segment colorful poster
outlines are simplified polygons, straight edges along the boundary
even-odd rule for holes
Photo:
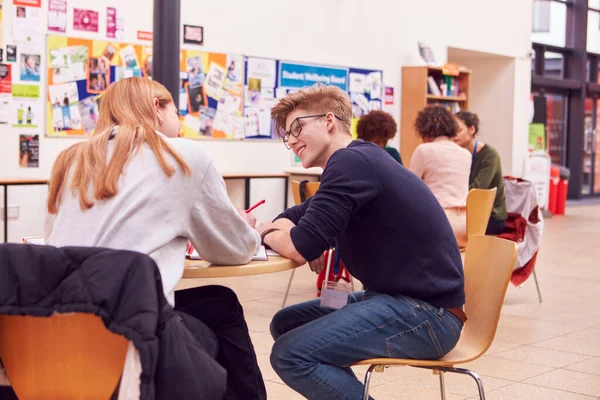
[[[287,62],[280,62],[279,73],[279,86],[289,88],[301,88],[313,85],[319,83],[326,85],[333,85],[339,87],[345,91],[348,91],[348,68],[337,68]]]
[[[7,45],[6,48],[6,61],[9,62],[16,62],[17,54],[17,46],[15,45]]]
[[[381,110],[383,106],[384,98],[383,76],[382,71],[358,69],[350,67],[349,72],[350,81],[349,92],[353,105],[353,118],[351,122],[351,132],[354,138],[356,137],[356,126],[359,118],[370,111],[375,110]],[[391,98],[393,103],[393,88],[388,88],[392,90]]]
[[[152,47],[115,42],[71,38],[49,35],[48,40],[48,97],[46,109],[47,136],[83,136],[93,134],[96,125],[102,94],[110,83],[132,76],[152,77]],[[179,109],[182,126],[182,136],[189,138],[228,138],[243,137],[242,99],[244,76],[244,60],[241,55],[212,53],[200,51],[181,50]]]
[[[185,44],[203,45],[203,26],[196,26],[184,24],[183,33],[183,40]]]
[[[123,40],[124,36],[124,21],[123,14],[122,10],[114,7],[107,7],[107,21],[106,32],[107,38],[115,39],[119,40]]]
[[[35,168],[39,167],[39,135],[19,134],[19,166],[22,168]]]
[[[144,31],[137,31],[137,38],[138,40],[151,41],[153,40],[153,34],[152,32]]]
[[[14,17],[11,22],[12,28],[12,41],[19,44],[28,44],[41,45],[43,41],[43,33],[44,25],[42,21],[42,14],[39,8],[20,6],[14,7],[15,12]]]
[[[41,0],[13,0],[13,4],[16,6],[20,6],[35,7],[40,8],[41,6]]]
[[[11,64],[0,64],[0,124],[8,124],[10,117],[10,108],[12,97],[12,79]]]
[[[74,14],[74,21],[73,26],[74,30],[86,31],[91,32],[98,32],[99,16],[98,11],[91,10],[85,9],[74,8],[73,12]]]
[[[12,94],[12,73],[10,64],[0,64],[0,94]]]
[[[539,150],[546,151],[545,136],[545,125],[542,123],[531,123],[529,126],[529,151]]]
[[[39,100],[40,94],[40,87],[36,85],[14,84],[12,90],[13,95],[12,110],[12,116],[13,120],[12,125],[13,128],[36,128],[40,127],[43,116],[41,110],[41,105]]]
[[[384,102],[385,100],[385,105],[394,105],[394,88],[392,87],[385,87],[385,97]]]
[[[49,0],[48,7],[48,29],[49,31],[65,33],[66,32],[67,22],[67,0]]]
[[[40,82],[41,58],[40,54],[36,54],[32,52],[28,51],[27,53],[23,52],[20,55],[20,81]]]
[[[3,30],[4,32],[3,25],[3,0],[0,0],[0,62],[4,61],[3,60]]]

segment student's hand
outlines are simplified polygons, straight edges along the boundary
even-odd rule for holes
[[[254,229],[256,225],[256,218],[252,213],[248,213],[243,209],[237,209],[238,212],[243,219],[247,222],[250,227]]]
[[[264,222],[260,224],[255,228],[260,235],[262,235],[262,233],[268,229],[274,228],[278,228],[277,227],[274,223],[270,222]]]
[[[321,274],[319,273],[325,268],[324,255],[323,253],[320,257],[314,260],[309,262],[309,266],[311,270],[317,274]]]

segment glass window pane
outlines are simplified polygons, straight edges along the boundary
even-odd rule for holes
[[[546,51],[544,54],[545,59],[544,66],[544,76],[548,77],[557,78],[564,78],[564,60],[563,55],[559,53],[555,53]]]
[[[594,53],[600,53],[600,13],[595,11],[588,11],[587,41],[587,51]]]
[[[567,8],[566,4],[558,2],[546,0],[533,0],[533,26],[532,41],[534,42],[552,45],[561,47],[565,47],[566,41],[566,32]]]
[[[588,0],[588,6],[589,8],[600,9],[600,0]]]
[[[566,100],[565,96],[556,94],[546,94],[547,107],[546,110],[546,126],[547,146],[552,162],[559,164],[564,165],[566,161]]]
[[[534,0],[533,5],[533,32],[550,32],[550,1],[546,0]]]

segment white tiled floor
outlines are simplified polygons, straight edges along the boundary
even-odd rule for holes
[[[466,366],[482,376],[488,399],[574,400],[600,399],[600,206],[568,207],[566,217],[558,216],[547,220],[537,266],[537,272],[544,302],[539,305],[533,279],[528,280],[520,289],[510,285],[505,301],[496,340],[485,356]],[[237,278],[202,280],[203,284],[217,283],[231,287],[236,291],[244,308],[269,395],[272,400],[287,400],[304,398],[285,386],[270,367],[269,354],[273,342],[267,330],[271,316],[279,309],[289,277],[289,272],[275,274]],[[440,399],[438,377],[428,371],[405,367],[388,369],[383,373],[376,373],[372,382],[372,396],[377,399]],[[288,304],[311,299],[315,294],[315,277],[306,266],[297,270]],[[447,399],[477,398],[476,386],[470,377],[446,374]],[[357,375],[363,377],[366,367],[356,368]]]

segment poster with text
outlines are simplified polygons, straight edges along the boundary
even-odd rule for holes
[[[246,64],[246,80],[244,88],[244,125],[245,131],[244,136],[250,138],[271,138],[276,137],[273,126],[274,126],[270,113],[271,108],[276,104],[277,80],[277,61],[273,59],[269,59],[252,57],[248,57]]]
[[[48,7],[48,29],[49,31],[65,33],[66,32],[67,22],[67,0],[49,0]]]
[[[98,32],[99,18],[99,12],[94,10],[74,8],[73,11],[73,29],[75,30],[93,32]]]
[[[361,116],[367,114],[369,111],[382,109],[385,96],[384,92],[383,77],[382,71],[351,68],[349,70],[349,86],[348,90],[353,104],[353,117],[351,127],[351,132],[354,138],[356,138],[356,126]],[[391,99],[393,102],[393,89],[392,87]]]
[[[182,50],[181,55],[180,90],[180,115],[182,119],[182,136],[189,138],[213,138],[230,139],[243,137],[242,110],[243,57],[239,55],[187,50]]]
[[[22,168],[35,168],[39,167],[39,135],[19,134],[19,166]]]
[[[20,57],[20,81],[40,82],[41,62],[41,56],[33,51],[28,50],[25,52],[21,52]]]
[[[124,18],[122,9],[113,7],[107,7],[107,19],[106,32],[107,38],[112,39],[116,39],[122,41],[124,37]]]
[[[12,97],[12,74],[11,70],[12,66],[9,64],[0,64],[0,124],[8,124],[10,117],[10,112]]]
[[[9,64],[0,64],[0,94],[12,94],[12,66]]]
[[[12,128],[24,128],[35,129],[41,126],[43,118],[40,101],[40,87],[36,85],[14,84],[12,90],[13,97],[12,106]]]
[[[102,95],[110,84],[124,78],[152,76],[152,47],[111,41],[93,40],[49,35],[48,40],[48,78],[46,116],[48,136],[84,136],[93,134],[97,120]],[[181,136],[188,138],[218,138],[229,139],[243,136],[242,99],[244,76],[243,57],[238,55],[182,50],[180,54],[180,80],[179,109],[182,126]]]
[[[13,7],[15,14],[11,22],[12,28],[12,42],[20,44],[24,44],[41,45],[43,42],[43,33],[44,25],[42,19],[42,12],[39,8],[20,6]]]

